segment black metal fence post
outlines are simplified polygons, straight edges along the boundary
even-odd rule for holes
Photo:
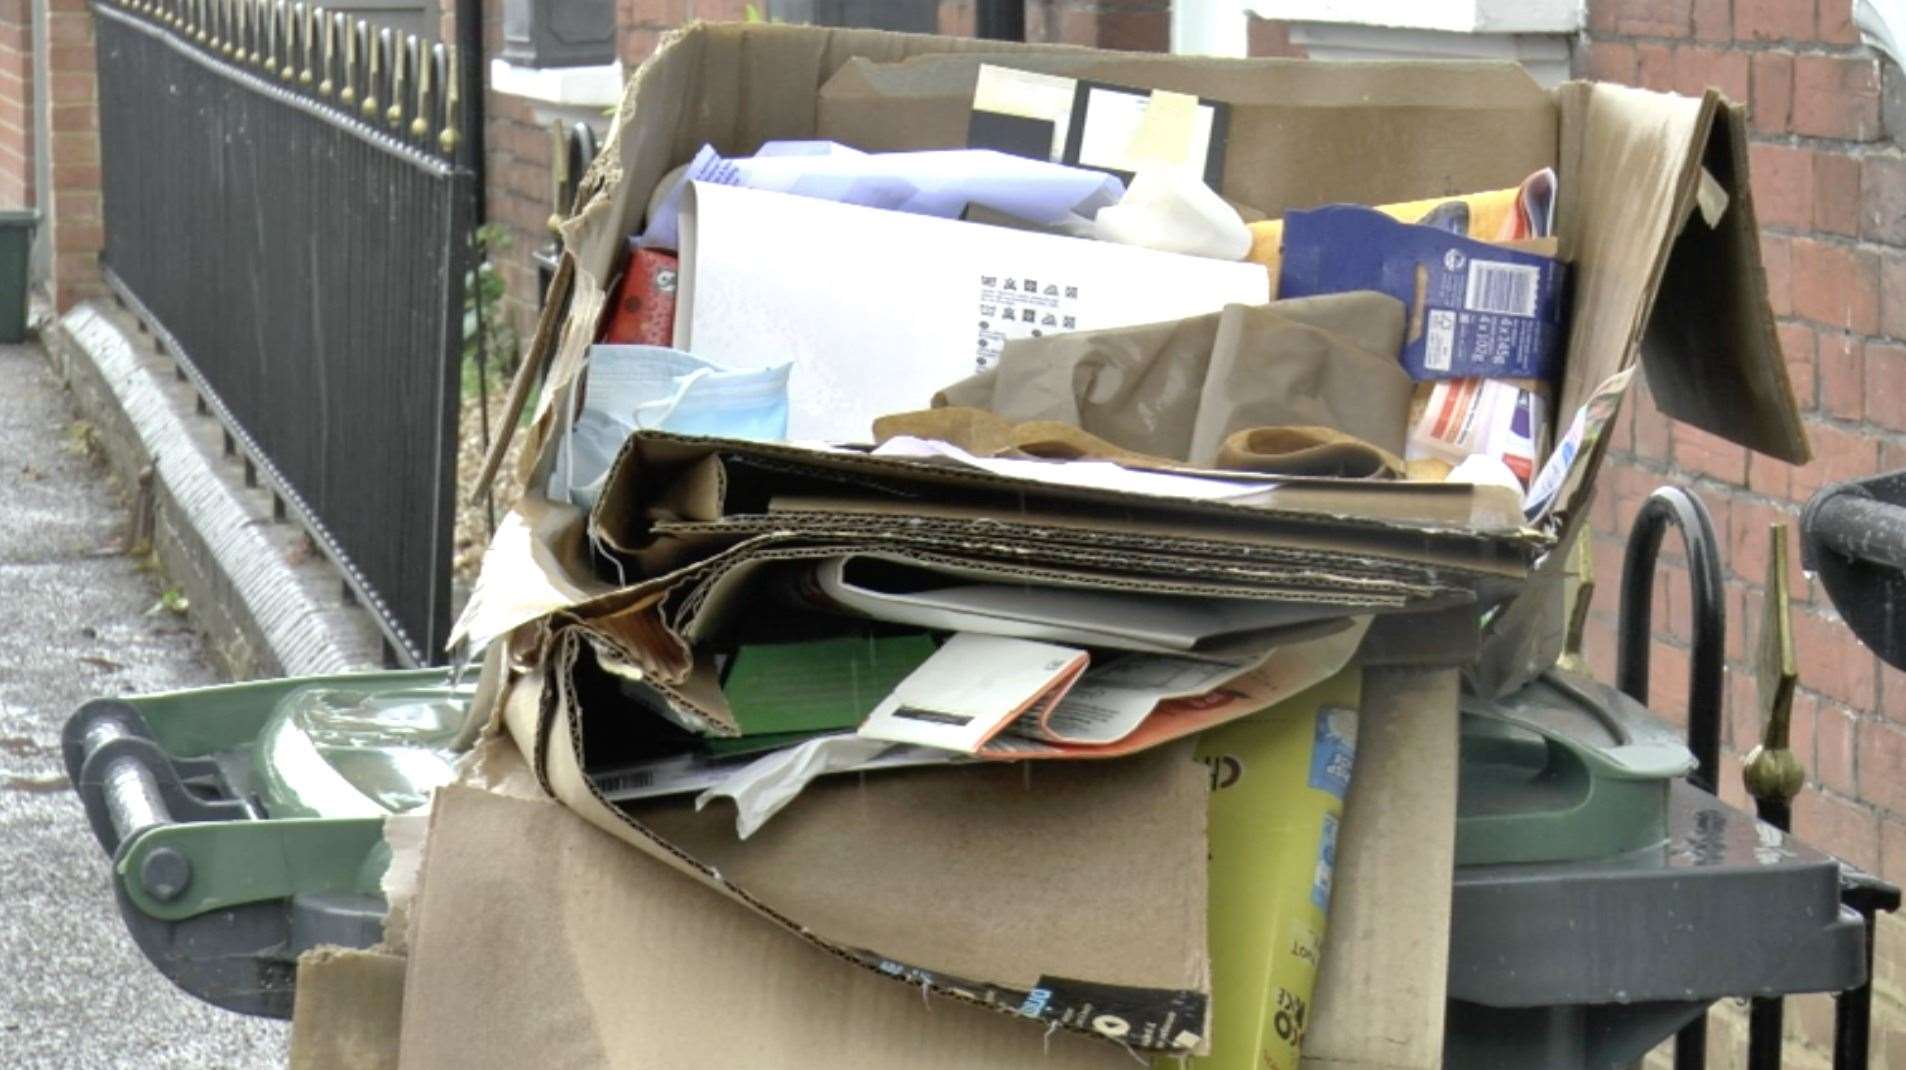
[[[1670,523],[1680,530],[1686,554],[1690,579],[1693,645],[1687,703],[1689,746],[1699,765],[1689,780],[1709,793],[1717,791],[1725,641],[1725,616],[1720,559],[1710,517],[1700,499],[1681,487],[1659,487],[1642,506],[1628,540],[1624,561],[1618,622],[1617,688],[1645,705],[1649,688],[1649,646],[1652,638],[1651,597],[1660,545]],[[1706,1018],[1704,1013],[1676,1034],[1674,1070],[1701,1070],[1706,1064]]]
[[[404,663],[437,662],[449,624],[464,286],[475,196],[471,171],[458,163],[464,95],[455,52],[311,6],[270,1],[252,21],[216,22],[204,5],[163,12],[132,3],[95,3],[107,276],[115,290],[165,344],[263,482],[336,564]]]

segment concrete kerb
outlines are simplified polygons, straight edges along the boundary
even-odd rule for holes
[[[194,389],[175,375],[172,358],[160,353],[132,316],[108,298],[86,302],[40,328],[42,342],[107,459],[127,487],[135,488],[134,508],[144,515],[161,567],[189,600],[189,614],[221,668],[234,678],[347,672],[382,668],[382,639],[366,610],[344,601],[341,575],[294,525],[274,519],[271,492],[244,484],[242,458],[224,454],[222,430],[211,417],[198,414]]]

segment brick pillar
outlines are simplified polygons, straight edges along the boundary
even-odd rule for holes
[[[1591,0],[1577,67],[1582,76],[1691,94],[1711,85],[1750,107],[1751,176],[1772,303],[1792,383],[1815,451],[1811,465],[1787,466],[1660,417],[1641,380],[1616,427],[1594,510],[1596,593],[1587,645],[1598,677],[1612,679],[1620,553],[1641,499],[1662,483],[1690,486],[1710,508],[1723,552],[1727,619],[1726,715],[1721,794],[1745,807],[1739,757],[1754,745],[1759,727],[1754,674],[1772,522],[1787,525],[1799,674],[1791,741],[1809,780],[1794,806],[1796,832],[1807,841],[1898,882],[1906,875],[1906,676],[1882,665],[1839,621],[1823,591],[1798,570],[1799,509],[1827,482],[1906,467],[1906,162],[1897,143],[1906,131],[1884,129],[1882,84],[1901,76],[1860,45],[1846,0]],[[1657,581],[1651,652],[1654,708],[1673,718],[1684,718],[1689,654],[1687,574],[1675,543]],[[1788,1003],[1788,1065],[1818,1065],[1831,1043],[1831,1013],[1823,996]],[[1906,1052],[1906,1012],[1895,990],[1881,988],[1875,1003],[1875,1060]],[[1738,1064],[1745,1033],[1738,1014],[1725,1010],[1715,1018],[1716,1062]],[[1896,976],[1906,961],[1906,924],[1881,925],[1878,976]]]
[[[43,199],[44,225],[50,229],[53,264],[51,289],[56,309],[63,312],[82,300],[105,293],[99,269],[99,252],[104,247],[97,104],[97,85],[92,18],[84,0],[45,0],[47,49],[43,69],[48,82],[51,188]]]
[[[34,204],[33,162],[34,157],[33,58],[31,0],[0,0],[0,208],[28,207]]]

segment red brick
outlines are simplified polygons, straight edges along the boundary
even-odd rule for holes
[[[1723,678],[1723,689],[1725,697],[1722,729],[1724,746],[1741,754],[1747,753],[1753,746],[1760,730],[1760,717],[1757,709],[1754,674],[1735,664],[1725,667]],[[1741,629],[1737,627],[1729,627],[1730,636]]]
[[[1889,337],[1906,338],[1906,252],[1891,249],[1882,251],[1881,272],[1882,307],[1882,332]]]
[[[1813,450],[1812,463],[1792,469],[1792,499],[1799,502],[1808,501],[1823,485],[1874,474],[1878,469],[1879,443],[1868,435],[1829,424],[1808,420],[1806,426]]]
[[[1780,133],[1790,129],[1794,78],[1792,55],[1784,52],[1760,52],[1753,54],[1751,72],[1751,123],[1757,131]]]
[[[1684,728],[1687,722],[1690,663],[1688,649],[1656,638],[1650,644],[1648,701],[1647,706],[1669,723]]]
[[[1745,628],[1741,625],[1750,619],[1750,614],[1758,610],[1758,595],[1737,578],[1724,577],[1723,584],[1726,619],[1724,653],[1726,661],[1738,663],[1746,660],[1749,647],[1745,640]]]
[[[1759,223],[1766,225],[1806,229],[1812,221],[1814,202],[1814,176],[1815,154],[1804,149],[1769,143],[1755,143],[1750,146],[1750,181]]]
[[[1906,823],[1883,816],[1881,824],[1881,857],[1878,875],[1889,882],[1897,884],[1906,880]],[[1906,1065],[1906,1036],[1906,1031],[1893,1029],[1885,1031],[1888,1041],[1885,1050],[1889,1060],[1888,1065]]]
[[[1811,0],[1734,0],[1733,22],[1734,36],[1741,40],[1809,40],[1814,34],[1814,6]]]
[[[1689,35],[1691,28],[1691,0],[1602,0],[1615,6],[1615,31],[1624,35],[1668,37],[1679,37]]]
[[[1697,97],[1710,87],[1719,89],[1732,101],[1747,101],[1750,95],[1749,54],[1737,51],[1724,51],[1702,46],[1679,45],[1674,49],[1674,87],[1677,92]]]
[[[1820,703],[1815,714],[1815,735],[1809,767],[1810,777],[1834,791],[1847,796],[1857,796],[1856,770],[1858,719],[1854,711],[1832,703]]]
[[[1807,589],[1799,566],[1797,533],[1798,519],[1796,513],[1782,507],[1741,497],[1731,503],[1728,526],[1722,534],[1727,540],[1727,570],[1750,584],[1763,585],[1768,575],[1770,535],[1772,524],[1785,524],[1789,555],[1789,594],[1804,598]]]
[[[1749,453],[1748,486],[1755,493],[1785,500],[1791,493],[1791,465],[1760,453]]]
[[[1878,814],[1860,803],[1816,790],[1807,790],[1794,800],[1794,831],[1804,842],[1869,871],[1878,865]]]
[[[1763,232],[1761,236],[1761,258],[1766,279],[1770,309],[1777,317],[1792,314],[1792,263],[1791,240],[1785,237],[1767,234]]]
[[[1731,13],[1729,0],[1694,0],[1691,15],[1693,34],[1697,39],[1705,41],[1726,41],[1731,35]]]
[[[1864,363],[1861,387],[1863,395],[1863,418],[1869,422],[1893,430],[1906,430],[1906,346],[1869,341],[1865,346]]]
[[[1670,431],[1674,461],[1679,467],[1734,483],[1743,483],[1746,477],[1746,459],[1743,447],[1685,423],[1673,421]]]
[[[618,58],[626,65],[633,66],[639,65],[651,55],[659,44],[663,31],[658,29],[634,27],[621,27],[618,32],[617,47]]]
[[[1638,458],[1663,463],[1670,459],[1670,420],[1662,415],[1654,404],[1651,393],[1644,379],[1631,385],[1622,408],[1634,411],[1633,436],[1633,452]]]
[[[1872,709],[1877,699],[1877,659],[1839,620],[1796,606],[1793,613],[1794,634],[1802,684],[1854,709]],[[1906,783],[1901,783],[1902,798],[1906,798]]]
[[[1861,797],[1895,814],[1906,816],[1906,730],[1884,721],[1866,720],[1858,724],[1858,761],[1857,778]]]
[[[1896,723],[1906,725],[1906,674],[1882,662],[1879,667],[1881,700],[1877,708],[1881,715]]]
[[[1652,623],[1655,634],[1676,640],[1680,644],[1685,645],[1692,639],[1693,625],[1689,576],[1685,563],[1668,563],[1664,561],[1658,564],[1653,590],[1656,600]]]
[[[1813,225],[1817,230],[1851,237],[1859,234],[1862,220],[1862,165],[1858,158],[1838,152],[1815,153],[1813,169]]]
[[[1104,48],[1143,51],[1163,51],[1169,45],[1169,13],[1165,11],[1066,10],[1059,14],[1056,40],[1064,43],[1094,45]],[[1029,37],[1033,28],[1028,25]],[[1052,32],[1049,22],[1048,35]]]
[[[1860,40],[1859,32],[1851,18],[1851,0],[1818,0],[1817,36],[1821,41],[1831,44],[1858,44]]]
[[[1672,52],[1668,45],[1654,43],[1644,43],[1637,46],[1638,69],[1637,81],[1640,86],[1648,89],[1665,92],[1673,90],[1674,81],[1674,65]]]
[[[1818,337],[1814,330],[1804,323],[1789,322],[1778,325],[1778,337],[1798,407],[1803,410],[1812,409],[1815,403],[1815,369]]]
[[[1863,163],[1860,184],[1861,218],[1861,232],[1868,240],[1898,245],[1906,242],[1906,160],[1896,156],[1868,156]]]
[[[1877,254],[1868,250],[1798,237],[1792,241],[1792,299],[1794,312],[1819,323],[1858,334],[1873,334],[1879,327],[1879,275]]]
[[[1618,42],[1593,41],[1588,47],[1584,73],[1591,80],[1633,84],[1637,81],[1637,56],[1635,48],[1630,44]]]
[[[1820,409],[1824,414],[1851,421],[1858,421],[1863,417],[1865,384],[1863,347],[1860,338],[1837,331],[1824,330],[1820,332],[1817,356],[1817,369]]]
[[[1870,57],[1803,54],[1794,58],[1794,86],[1791,125],[1794,132],[1805,135],[1863,141],[1873,140],[1880,135],[1880,86],[1877,61]]]
[[[1247,16],[1247,56],[1259,57],[1306,58],[1304,46],[1292,42],[1289,23],[1280,20],[1267,19],[1251,14]]]

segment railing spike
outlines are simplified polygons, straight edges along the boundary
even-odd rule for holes
[[[382,71],[382,57],[384,32],[370,32],[367,24],[367,46],[366,73],[361,110],[365,119],[374,120],[378,114],[379,106],[376,94]]]
[[[356,74],[358,46],[358,23],[346,16],[341,16],[344,24],[343,57],[343,65],[339,99],[347,107],[356,100]]]
[[[406,60],[414,67],[416,57],[416,39],[414,35],[405,35],[401,38],[394,37],[392,43],[391,70],[391,88],[385,118],[393,129],[401,128],[403,120],[403,107],[406,94]]]
[[[319,15],[323,28],[320,56],[321,76],[317,89],[320,96],[329,97],[334,91],[333,76],[337,21],[341,16],[319,8]]]
[[[439,148],[446,157],[454,155],[460,140],[458,128],[460,118],[461,94],[459,75],[460,52],[453,46],[446,50],[446,72],[444,84],[444,126],[438,136]]]
[[[315,83],[314,67],[316,44],[317,9],[315,4],[302,4],[301,9],[302,65],[298,78],[301,85],[309,87]]]
[[[428,137],[431,125],[428,118],[431,108],[433,74],[436,63],[436,50],[423,48],[414,35],[410,40],[416,63],[416,105],[409,132],[414,139],[423,140]]]
[[[294,81],[296,74],[297,32],[302,3],[292,4],[279,0],[280,17],[283,21],[283,63],[278,76],[285,81]]]

